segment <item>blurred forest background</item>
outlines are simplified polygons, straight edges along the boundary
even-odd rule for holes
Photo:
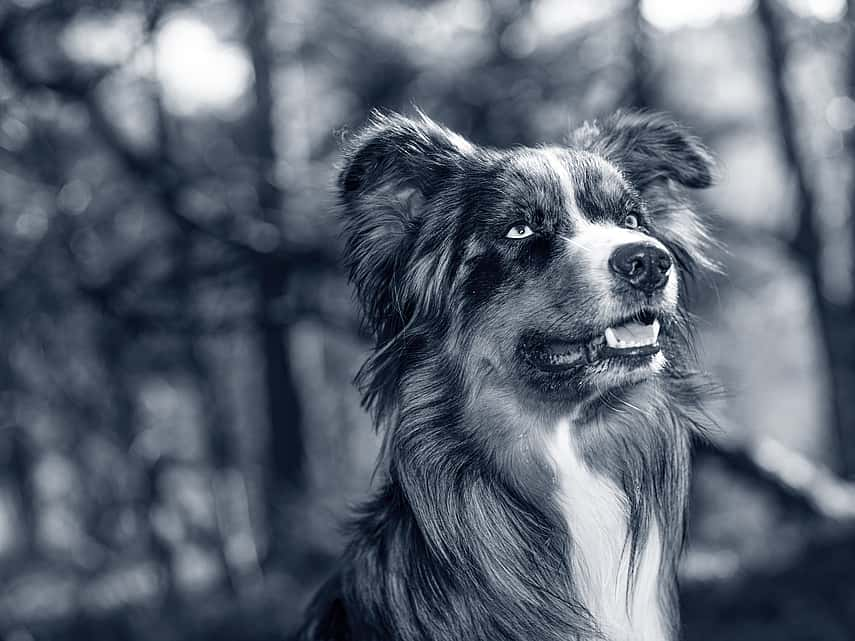
[[[341,548],[340,526],[349,504],[366,494],[377,442],[351,381],[367,349],[342,272],[331,186],[341,138],[375,107],[420,108],[478,142],[495,146],[561,140],[572,125],[623,106],[667,110],[703,136],[722,160],[722,181],[701,202],[729,250],[720,254],[728,275],[704,283],[696,302],[703,359],[730,392],[717,409],[723,432],[698,453],[691,543],[683,568],[685,639],[852,641],[855,636],[855,198],[855,0],[803,0],[0,0],[0,636],[6,640],[282,639]]]

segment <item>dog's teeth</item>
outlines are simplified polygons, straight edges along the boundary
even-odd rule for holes
[[[648,325],[632,322],[616,327],[610,327],[605,330],[605,338],[608,346],[617,349],[627,349],[647,346],[655,344],[658,338],[660,327],[659,320],[654,320],[652,324]]]
[[[605,330],[605,336],[607,344],[610,347],[615,348],[620,346],[620,342],[615,333],[613,328],[610,327]]]

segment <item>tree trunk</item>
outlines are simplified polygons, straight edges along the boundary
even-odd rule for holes
[[[5,430],[12,441],[8,461],[8,469],[14,486],[17,490],[20,521],[18,525],[18,533],[21,537],[21,546],[20,553],[22,557],[28,559],[38,556],[39,552],[38,537],[38,527],[36,508],[37,504],[35,490],[32,479],[33,455],[31,444],[25,430],[17,424],[13,424]]]
[[[656,102],[653,92],[654,87],[653,70],[650,58],[650,41],[647,24],[642,14],[640,0],[633,0],[628,10],[629,52],[629,63],[631,70],[631,75],[627,84],[623,105],[637,109],[648,109]]]
[[[809,280],[819,332],[819,336],[829,378],[827,389],[832,433],[837,443],[832,449],[836,458],[834,467],[843,476],[850,477],[855,469],[855,401],[851,397],[850,378],[850,361],[846,353],[846,338],[851,331],[847,314],[825,296],[821,262],[822,244],[815,196],[796,137],[798,126],[792,102],[786,90],[785,78],[787,51],[782,22],[770,0],[757,0],[757,16],[766,47],[768,59],[768,75],[775,113],[775,125],[784,157],[796,187],[794,206],[796,218],[796,232],[790,247]]]
[[[267,556],[268,561],[276,561],[289,546],[290,534],[286,522],[289,515],[283,512],[288,500],[298,495],[304,489],[304,447],[301,405],[292,369],[290,338],[284,330],[280,310],[288,292],[289,275],[285,266],[272,251],[268,256],[261,255],[256,260],[259,283],[259,329],[264,369],[266,403],[270,435],[267,466],[267,501],[271,530],[271,539]],[[280,216],[284,203],[284,193],[273,181],[276,165],[272,58],[267,31],[270,15],[269,0],[246,2],[248,24],[246,44],[250,54],[254,72],[255,107],[253,115],[258,172],[257,189],[261,219],[278,230],[282,229]]]
[[[135,401],[133,397],[125,348],[133,340],[121,322],[102,316],[102,328],[100,332],[99,350],[106,377],[107,387],[105,394],[109,400],[112,411],[111,421],[130,456],[137,436],[138,415]],[[161,458],[151,461],[144,455],[137,459],[142,468],[143,481],[140,495],[141,521],[145,526],[152,555],[164,576],[164,605],[168,608],[179,608],[180,598],[174,570],[173,551],[168,541],[163,538],[151,519],[160,501],[160,478],[164,462]]]

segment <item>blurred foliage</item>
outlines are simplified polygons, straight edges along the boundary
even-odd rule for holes
[[[348,505],[367,491],[377,442],[350,381],[366,349],[338,258],[339,241],[331,187],[340,140],[374,108],[421,109],[478,142],[497,146],[561,140],[571,125],[621,107],[665,109],[694,127],[722,157],[723,181],[703,200],[730,252],[721,256],[729,275],[704,284],[697,302],[703,358],[733,393],[719,409],[722,441],[701,454],[692,545],[685,565],[687,638],[839,639],[854,626],[852,539],[841,517],[852,515],[851,484],[824,470],[850,477],[855,469],[855,308],[852,277],[855,132],[855,38],[850,9],[839,2],[701,2],[565,0],[3,0],[0,4],[0,584],[0,633],[7,639],[274,638],[288,629],[341,546],[340,524]]]

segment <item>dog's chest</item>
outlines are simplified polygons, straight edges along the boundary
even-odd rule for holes
[[[559,504],[566,519],[572,540],[571,552],[575,581],[584,602],[608,641],[666,641],[670,638],[663,620],[659,597],[659,569],[662,551],[659,529],[656,523],[652,522],[643,548],[640,552],[634,583],[631,589],[629,582],[629,545],[627,537],[627,510],[624,496],[611,480],[591,470],[578,453],[571,437],[571,424],[564,422],[558,426],[548,445],[556,473]]]

